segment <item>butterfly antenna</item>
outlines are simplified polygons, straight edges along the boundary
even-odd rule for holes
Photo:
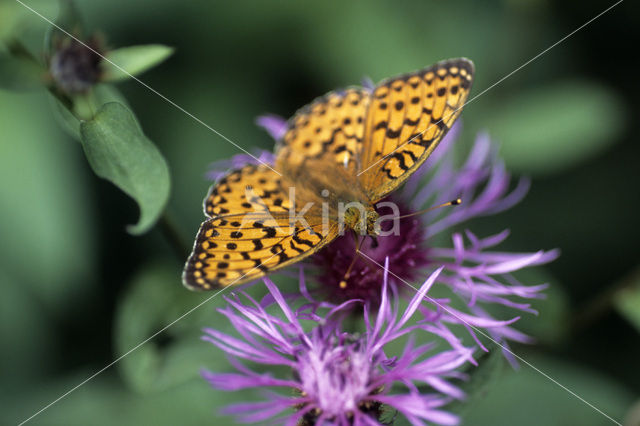
[[[463,202],[462,201],[459,197],[457,199],[438,205],[416,212],[398,217],[397,219],[400,219],[409,217],[423,214],[440,208],[445,207],[459,205]]]
[[[355,263],[355,262],[360,255],[360,251],[361,249],[362,243],[366,237],[367,236],[363,236],[361,239],[357,240],[356,247],[356,251],[354,256],[348,268],[339,284],[340,289],[345,289],[347,286],[347,280],[349,279],[351,271]]]

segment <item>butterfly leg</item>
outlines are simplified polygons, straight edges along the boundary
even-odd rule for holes
[[[352,260],[347,270],[339,284],[340,288],[345,289],[347,286],[347,281],[349,278],[352,269],[358,257],[361,256],[361,249],[362,243],[367,236],[362,236],[362,238],[358,239],[357,234],[353,233],[355,239],[357,239],[356,244],[356,251]]]
[[[379,243],[376,236],[371,236],[370,237],[372,240],[371,248],[376,249],[378,247]]]

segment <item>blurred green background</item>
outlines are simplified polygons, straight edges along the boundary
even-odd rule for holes
[[[561,247],[562,257],[548,266],[526,272],[530,283],[550,281],[549,300],[535,304],[541,316],[523,318],[519,327],[538,338],[537,346],[516,346],[514,351],[619,421],[640,425],[640,408],[630,409],[640,401],[640,270],[638,240],[640,134],[637,71],[632,61],[631,32],[638,29],[639,3],[627,0],[464,108],[461,149],[469,147],[477,131],[487,130],[501,145],[501,152],[513,174],[531,176],[533,185],[526,199],[510,211],[466,224],[481,237],[510,227],[512,235],[502,248],[521,252]],[[252,2],[85,0],[76,2],[89,30],[103,33],[109,47],[162,43],[177,49],[169,60],[140,77],[146,83],[246,149],[272,149],[272,140],[252,123],[258,114],[271,112],[287,116],[317,96],[335,88],[358,83],[365,74],[375,81],[450,57],[466,56],[476,63],[473,97],[614,3],[532,0],[456,1]],[[56,122],[46,91],[15,92],[0,90],[0,333],[1,351],[0,424],[21,422],[210,295],[188,293],[180,284],[181,263],[158,226],[140,238],[128,234],[124,228],[138,219],[136,203],[92,172],[80,147]],[[228,327],[214,311],[223,300],[214,299],[33,419],[32,424],[231,424],[230,417],[217,417],[218,408],[240,396],[211,390],[197,374],[201,366],[220,371],[230,368],[218,350],[198,340],[202,326]],[[119,85],[147,135],[165,155],[171,172],[172,192],[167,211],[181,238],[190,243],[202,218],[201,202],[210,184],[203,178],[209,163],[240,151],[136,82],[129,81]],[[466,424],[499,425],[603,425],[611,422],[525,365],[518,373],[505,368],[486,397],[475,400],[465,413]],[[18,31],[37,56],[48,24],[12,0],[0,0],[0,31]],[[56,18],[56,2],[24,0],[51,20]],[[13,29],[16,9],[25,15]]]

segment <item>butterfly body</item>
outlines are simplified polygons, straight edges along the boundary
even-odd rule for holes
[[[359,235],[367,235],[375,237],[380,234],[380,227],[378,223],[379,215],[371,204],[363,208],[362,210],[356,207],[350,207],[344,210],[344,224]]]
[[[361,235],[376,236],[380,232],[375,204],[405,182],[424,162],[457,118],[468,96],[474,71],[472,62],[465,59],[453,59],[441,62],[422,70],[383,81],[372,91],[359,88],[352,88],[327,94],[298,111],[289,122],[287,131],[278,144],[274,166],[251,164],[230,172],[213,185],[204,203],[205,214],[208,218],[200,227],[192,253],[185,266],[183,281],[188,288],[204,290],[250,281],[300,260],[316,252],[349,228]]]
[[[283,190],[296,189],[295,198],[309,200],[314,205],[325,209],[325,214],[330,219],[339,223],[361,235],[377,235],[374,225],[378,217],[374,204],[369,198],[354,172],[349,169],[349,163],[337,167],[332,163],[326,168],[327,162],[316,159],[306,159],[303,165],[291,171],[284,163],[278,169],[287,173],[287,178],[283,180]]]

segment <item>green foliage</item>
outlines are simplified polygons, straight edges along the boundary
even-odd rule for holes
[[[467,423],[480,426],[486,425],[507,424],[528,426],[541,425],[579,424],[586,426],[612,424],[609,420],[559,386],[528,366],[522,365],[521,369],[511,371],[500,379],[482,402],[471,406],[465,415]],[[627,408],[633,402],[633,394],[617,384],[608,380],[597,373],[575,365],[552,358],[538,356],[529,353],[521,355],[533,365],[604,412],[615,420],[621,421]]]
[[[172,55],[174,49],[163,45],[156,44],[152,45],[143,45],[126,47],[108,51],[105,55],[106,59],[102,61],[103,72],[102,81],[109,82],[119,81],[128,79],[131,75],[136,76],[159,64]]]
[[[31,26],[43,23],[40,17],[35,16],[33,12],[14,0],[0,0],[0,43],[13,39],[19,34],[27,30]],[[50,15],[57,10],[57,6],[56,2],[49,0],[29,0],[26,4],[46,16]]]
[[[215,413],[220,407],[234,402],[235,394],[231,392],[212,396],[210,387],[201,379],[193,380],[181,386],[165,391],[141,395],[126,388],[114,376],[102,375],[91,381],[91,385],[71,394],[33,419],[29,424],[41,425],[60,424],[72,426],[90,425],[99,426],[152,424],[159,426],[171,426],[175,425],[198,426],[216,421]],[[4,424],[18,424],[92,374],[94,372],[85,370],[79,373],[70,374],[55,381],[50,381],[19,397],[12,393],[3,399],[8,403],[3,406],[2,418],[6,420]]]
[[[23,383],[36,380],[52,366],[51,360],[41,360],[41,354],[49,352],[56,346],[53,337],[54,332],[53,328],[47,321],[47,314],[42,308],[42,304],[32,296],[31,288],[25,286],[15,270],[13,275],[8,271],[0,270],[0,285],[3,290],[3,296],[0,300],[0,339],[3,343],[3,350],[0,354],[0,370],[3,374],[3,383]],[[24,330],[29,330],[29,339],[24,339]],[[15,327],[18,323],[22,327]],[[49,301],[49,306],[54,304]]]
[[[13,56],[0,52],[0,88],[11,90],[29,90],[42,88],[45,74],[46,71],[38,64],[23,58]]]
[[[40,308],[53,312],[63,312],[79,300],[80,295],[95,291],[95,281],[88,279],[90,271],[95,268],[95,228],[93,203],[95,199],[86,186],[86,170],[76,162],[77,147],[68,143],[51,118],[42,93],[13,93],[0,91],[0,131],[2,135],[0,146],[0,200],[1,221],[0,268],[12,277],[5,286],[15,286],[38,301]],[[23,321],[15,320],[12,325]]]
[[[130,108],[128,102],[116,87],[108,84],[97,84],[85,98],[83,105],[86,111],[81,111],[78,104],[74,103],[72,107],[73,112],[56,97],[51,96],[51,103],[54,116],[64,130],[77,141],[81,142],[80,128],[81,120],[77,117],[86,114],[90,119],[93,114],[92,111],[97,111],[100,106],[107,103],[116,102]]]
[[[622,289],[616,293],[614,300],[614,304],[618,312],[623,316],[640,332],[640,270],[637,270],[634,275],[630,278],[631,282]]]
[[[71,0],[58,0],[58,14],[55,20],[55,25],[50,25],[45,33],[44,42],[44,52],[47,59],[51,58],[57,49],[70,39],[69,34],[82,40],[85,38],[85,31],[84,24],[79,11],[75,3]]]
[[[137,224],[128,227],[129,232],[136,234],[144,233],[153,225],[162,213],[168,199],[170,190],[170,181],[168,167],[165,160],[155,146],[143,133],[134,115],[122,104],[114,102],[103,105],[92,119],[80,124],[81,141],[88,160],[92,168],[97,175],[112,182],[135,200],[140,207],[140,217]]]
[[[199,368],[221,353],[200,340],[201,327],[208,323],[214,324],[212,308],[204,306],[182,319],[156,339],[144,345],[122,360],[118,367],[128,385],[139,392],[158,392],[181,384],[199,376]],[[150,265],[142,269],[133,279],[120,305],[116,316],[115,341],[118,356],[127,352],[152,335],[176,320],[205,299],[201,294],[186,292],[180,284],[180,277],[176,272],[175,263],[170,262],[164,265],[158,264]],[[167,342],[159,345],[158,341]]]
[[[476,405],[481,403],[493,390],[499,381],[504,369],[505,361],[502,350],[497,345],[491,345],[489,353],[478,357],[478,361],[479,365],[477,367],[471,366],[465,371],[469,376],[469,380],[465,382],[461,382],[460,388],[465,392],[466,396],[464,400],[460,401],[455,401],[446,407],[446,410],[463,416],[470,409]]]
[[[129,227],[129,233],[142,234],[152,227],[162,213],[169,197],[170,183],[168,168],[165,160],[152,142],[145,137],[134,115],[126,108],[127,102],[114,88],[103,84],[95,85],[93,79],[85,83],[86,73],[95,71],[91,68],[92,60],[86,57],[88,51],[80,45],[72,50],[65,50],[65,55],[59,57],[56,53],[74,43],[73,36],[83,41],[85,34],[80,14],[71,0],[61,0],[56,24],[49,27],[45,34],[44,51],[45,62],[51,61],[51,57],[64,58],[47,72],[22,44],[12,39],[8,44],[8,53],[0,52],[0,88],[23,90],[47,86],[54,99],[52,103],[54,114],[65,130],[77,140],[81,141],[91,166],[98,176],[110,181],[136,200],[140,209],[140,218],[137,225]],[[122,67],[131,74],[138,74],[160,63],[172,53],[172,48],[160,45],[145,45],[114,50],[108,53],[111,59],[120,62]],[[117,81],[123,79],[128,75],[111,66],[104,69],[102,81]],[[94,45],[100,41],[96,39],[88,43]],[[2,10],[15,11],[2,5]]]
[[[603,152],[617,140],[620,130],[624,128],[625,116],[624,108],[619,99],[607,89],[598,85],[581,81],[571,81],[558,83],[518,92],[490,111],[486,111],[484,125],[501,144],[500,152],[511,171],[537,175],[542,174],[556,173],[584,162]]]

